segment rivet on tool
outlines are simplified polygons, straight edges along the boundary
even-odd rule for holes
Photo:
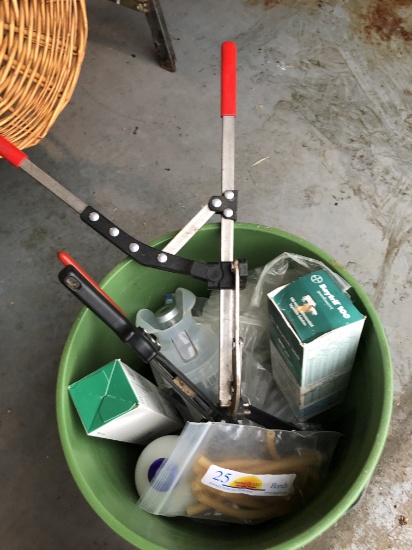
[[[216,208],[218,208],[222,205],[222,201],[218,198],[214,198],[212,201],[212,206]]]
[[[118,228],[115,227],[111,227],[109,230],[109,234],[113,237],[117,237],[118,236],[120,232]]]
[[[98,213],[96,212],[91,212],[89,215],[89,219],[94,222],[99,220],[99,216],[100,217]]]
[[[129,250],[132,252],[137,252],[139,249],[140,248],[138,244],[136,243],[131,243],[129,246]]]
[[[229,200],[233,200],[234,196],[235,196],[233,191],[229,190],[224,193],[225,198]]]
[[[164,263],[166,262],[168,258],[166,254],[164,253],[159,253],[157,257],[157,259],[160,263]]]
[[[223,215],[227,218],[231,218],[232,217],[234,213],[232,209],[228,208],[227,208],[223,211]]]
[[[81,284],[75,277],[71,276],[69,276],[68,278],[67,276],[66,282],[69,288],[73,290],[77,290],[80,289],[81,285]]]

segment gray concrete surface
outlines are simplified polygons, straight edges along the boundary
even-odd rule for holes
[[[236,130],[236,176],[241,195],[239,220],[275,226],[306,238],[346,265],[372,298],[384,324],[393,356],[395,387],[393,419],[385,450],[362,503],[306,549],[354,550],[391,548],[405,550],[412,548],[411,371],[410,335],[411,285],[411,247],[412,89],[411,64],[412,10],[403,1],[378,0],[249,0],[200,2],[161,0],[179,63],[175,75],[157,67],[149,31],[144,16],[102,0],[87,1],[90,30],[87,53],[76,92],[46,138],[28,153],[34,161],[84,200],[116,219],[119,225],[146,242],[163,233],[177,229],[197,212],[207,196],[220,190],[219,56],[221,42],[228,39],[238,43],[238,116]],[[57,282],[56,250],[66,249],[99,281],[124,256],[83,225],[75,213],[29,178],[1,161],[0,244],[0,349],[1,547],[10,550],[93,549],[128,550],[132,547],[116,535],[92,511],[73,482],[61,450],[55,416],[55,390],[58,365],[67,334],[81,306]]]

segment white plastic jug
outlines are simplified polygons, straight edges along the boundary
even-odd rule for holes
[[[147,309],[139,310],[136,317],[136,325],[142,327],[149,333],[156,336],[157,340],[161,347],[161,353],[167,358],[207,395],[216,403],[217,398],[219,353],[219,338],[209,325],[196,322],[192,315],[192,310],[196,301],[196,296],[188,290],[183,288],[178,288],[175,293],[166,295],[164,306],[154,313]],[[153,373],[159,386],[165,387],[163,379],[154,371]]]

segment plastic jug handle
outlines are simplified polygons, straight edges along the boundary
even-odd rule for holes
[[[187,314],[191,313],[196,301],[196,296],[192,292],[187,289],[183,288],[177,288],[175,294],[175,298],[176,304],[178,308],[182,313],[182,317],[186,316]]]

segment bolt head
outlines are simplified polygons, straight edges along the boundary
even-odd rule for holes
[[[81,284],[75,277],[71,276],[68,276],[66,280],[67,285],[73,290],[77,290],[80,289],[81,285]]]
[[[167,262],[168,257],[167,256],[165,253],[159,253],[157,257],[157,259],[159,263],[163,263]]]
[[[91,212],[89,215],[89,219],[94,222],[99,220],[100,217],[98,213],[96,212]]]
[[[226,218],[230,218],[233,217],[234,213],[233,209],[227,208],[223,211],[223,213]]]
[[[130,243],[129,248],[130,251],[133,252],[137,252],[139,249],[140,248],[138,244],[136,243]]]

